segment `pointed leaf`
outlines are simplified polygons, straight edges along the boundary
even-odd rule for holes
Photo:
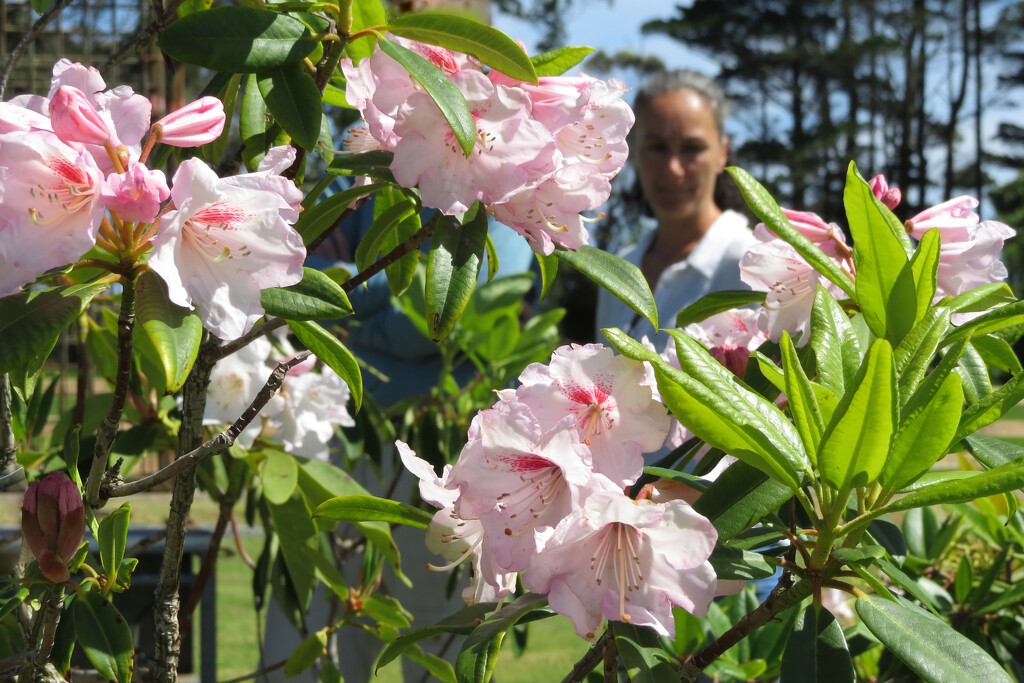
[[[785,393],[789,401],[789,408],[797,431],[813,466],[816,461],[817,450],[825,427],[819,406],[809,380],[797,355],[796,349],[788,333],[784,331],[781,340],[782,361],[785,372]]]
[[[720,543],[728,540],[745,530],[779,507],[793,495],[791,489],[758,469],[741,461],[737,461],[731,465],[703,492],[694,505],[694,509],[713,523],[718,533]]]
[[[953,441],[958,441],[972,434],[981,428],[996,421],[1008,411],[1017,405],[1024,397],[1024,373],[1012,378],[997,390],[985,396],[976,402],[968,406],[962,415]]]
[[[763,303],[766,296],[764,292],[738,291],[722,291],[710,293],[702,297],[692,304],[679,311],[676,318],[676,327],[682,328],[689,324],[701,322],[710,316],[754,303]]]
[[[878,339],[871,347],[861,370],[842,400],[824,434],[818,456],[818,466],[824,481],[837,490],[847,490],[854,486],[864,486],[874,481],[883,467],[896,421],[895,373],[893,368],[891,347],[885,339]]]
[[[380,179],[391,183],[395,182],[389,167],[393,160],[393,152],[385,150],[374,150],[355,154],[338,155],[329,165],[326,172],[334,175],[361,176]]]
[[[159,357],[166,392],[175,393],[182,387],[190,372],[196,358],[202,335],[202,323],[194,312],[174,304],[169,300],[167,286],[157,274],[151,271],[146,271],[140,275],[136,285],[136,316],[135,335],[144,334]]]
[[[124,556],[131,509],[131,502],[126,502],[99,522],[99,534],[97,539],[100,549],[101,564],[109,582],[114,584],[117,580],[117,574]]]
[[[972,338],[971,344],[988,366],[1002,370],[1008,373],[1016,375],[1022,370],[1021,362],[1010,344],[1002,338],[992,335],[982,335]]]
[[[374,667],[375,673],[402,654],[405,650],[421,640],[445,633],[452,633],[460,635],[468,635],[478,626],[495,607],[495,603],[479,603],[469,606],[431,626],[413,630],[404,634],[388,644],[380,654]]]
[[[966,637],[953,630],[947,623],[904,600],[892,601],[865,595],[856,601],[856,611],[871,633],[919,676],[930,683],[965,683],[984,680],[993,683],[1012,680],[997,662],[981,648]]]
[[[484,621],[467,637],[457,658],[455,669],[459,681],[469,681],[487,683],[492,676],[502,640],[506,632],[531,612],[547,607],[547,596],[530,593],[526,593],[494,613]]]
[[[322,111],[319,90],[310,75],[297,63],[268,70],[262,70],[257,73],[257,83],[268,109],[275,119],[292,139],[303,148],[310,151],[315,150],[320,134]]]
[[[452,329],[468,303],[476,285],[482,261],[488,227],[487,215],[480,207],[473,218],[460,227],[446,217],[439,218],[431,243],[427,265],[425,299],[429,336],[436,341],[445,337]]]
[[[557,271],[558,261],[558,256],[554,253],[546,256],[535,252],[537,262],[541,277],[541,292],[538,300],[543,300],[549,291],[551,286],[554,282]]]
[[[917,314],[914,320],[915,325],[921,321],[930,307],[935,296],[937,285],[937,269],[940,258],[940,234],[936,227],[925,233],[911,259],[911,267],[916,291],[917,307]]]
[[[816,355],[819,381],[838,395],[844,395],[846,385],[852,382],[861,364],[863,356],[859,343],[846,313],[828,290],[819,285],[812,310],[811,321],[811,345]]]
[[[589,55],[594,52],[594,48],[586,47],[571,46],[558,48],[534,56],[530,58],[537,76],[559,76],[563,74],[569,69],[580,63]]]
[[[537,75],[530,59],[516,42],[497,29],[460,15],[428,12],[406,14],[395,18],[388,27],[388,31],[398,36],[420,42],[436,45],[474,56],[484,64],[514,79],[536,83]]]
[[[906,510],[946,503],[962,503],[992,495],[1000,494],[1017,489],[1024,488],[1024,463],[1016,462],[996,467],[989,470],[964,477],[962,472],[954,472],[955,478],[924,486],[892,502],[885,506],[886,511]]]
[[[297,676],[311,667],[322,655],[326,654],[327,636],[326,628],[307,636],[295,649],[286,661],[284,669],[286,676],[290,678]]]
[[[355,410],[358,411],[361,405],[363,391],[362,380],[358,364],[351,352],[332,334],[315,322],[289,320],[288,325],[302,344],[327,365],[345,381],[352,394]]]
[[[943,306],[937,306],[928,310],[924,317],[901,341],[894,351],[894,363],[899,379],[899,387],[901,395],[908,395],[914,392],[929,368],[943,338],[950,325],[950,310]]]
[[[308,245],[323,234],[342,216],[344,212],[355,199],[387,187],[387,183],[377,182],[362,186],[353,187],[328,197],[314,206],[303,211],[295,225],[295,230],[302,236],[304,244]]]
[[[788,640],[782,661],[780,683],[839,683],[856,680],[853,664],[842,629],[830,611],[820,605],[810,604],[798,616]]]
[[[756,580],[766,578],[774,574],[775,568],[766,561],[762,554],[720,544],[715,547],[709,560],[719,580]]]
[[[627,680],[638,683],[674,683],[679,680],[678,672],[657,633],[650,629],[636,626],[621,622],[610,622],[609,627],[614,635],[616,648],[626,670]]]
[[[120,683],[131,683],[134,658],[134,651],[131,631],[126,621],[107,597],[93,591],[82,591],[72,605],[71,612],[73,616],[77,639],[89,660],[103,679]]]
[[[994,437],[981,434],[975,434],[965,438],[964,442],[975,459],[989,469],[1002,464],[1019,461],[1024,457],[1024,446]]]
[[[266,103],[259,89],[256,73],[246,76],[246,86],[239,121],[239,130],[242,141],[242,158],[247,169],[251,172],[256,171],[260,161],[265,155],[267,149],[274,145],[275,141],[282,131],[269,114]]]
[[[559,249],[554,252],[559,259],[566,262],[600,286],[603,287],[634,311],[645,317],[657,329],[659,324],[657,309],[649,284],[639,268],[621,258],[603,250],[585,245],[574,251]]]
[[[427,529],[433,516],[427,512],[400,502],[371,496],[359,495],[347,495],[333,498],[323,502],[313,511],[313,517],[331,519],[341,521],[378,521],[396,524],[402,524],[422,529]]]
[[[177,19],[164,29],[157,43],[158,47],[176,60],[205,67],[213,71],[241,73],[250,73],[299,63],[319,45],[307,27],[294,18],[272,11],[247,7],[232,6],[214,8]]]
[[[269,288],[261,290],[261,304],[267,314],[290,320],[313,320],[342,318],[352,313],[352,307],[344,290],[328,276],[317,270],[305,267],[302,280],[297,284],[282,288]]]

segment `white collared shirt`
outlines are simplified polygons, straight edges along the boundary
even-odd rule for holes
[[[679,311],[711,292],[733,290],[750,290],[740,279],[739,260],[751,244],[756,241],[745,217],[738,212],[727,210],[714,222],[688,257],[669,266],[661,275],[653,292],[658,311],[660,328],[673,327]],[[618,327],[636,339],[654,334],[654,329],[648,321],[635,313],[608,291],[600,289],[596,317],[597,339],[604,342],[600,329],[607,327]],[[638,242],[620,252],[619,256],[639,267],[655,233],[653,228],[646,231]]]

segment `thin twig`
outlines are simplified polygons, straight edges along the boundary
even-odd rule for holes
[[[71,4],[72,0],[57,0],[33,25],[29,31],[25,33],[15,46],[11,53],[0,77],[0,101],[4,100],[4,95],[7,83],[14,67],[26,50],[29,45],[59,14],[65,8]]]
[[[98,68],[101,73],[121,63],[131,54],[140,52],[150,44],[155,36],[161,32],[166,26],[177,17],[177,9],[184,0],[171,0],[166,9],[147,28],[141,28],[122,46],[108,57],[104,61]]]
[[[250,569],[254,570],[257,568],[257,564],[253,561],[246,551],[240,535],[239,528],[234,510],[232,510],[230,519],[233,535],[237,549],[241,558]]]
[[[239,683],[257,678],[266,674],[282,668],[286,665],[287,660],[281,660],[281,661],[245,675],[235,678],[218,682],[221,683]]]
[[[588,675],[604,657],[605,645],[606,641],[612,638],[610,628],[608,628],[575,665],[571,671],[562,681],[562,683],[578,683],[586,679]]]
[[[391,264],[396,262],[406,254],[416,249],[433,234],[436,227],[437,216],[441,214],[436,214],[432,219],[406,240],[380,259],[342,284],[342,289],[347,293],[352,291]]]

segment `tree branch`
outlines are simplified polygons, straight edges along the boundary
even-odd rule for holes
[[[22,37],[11,52],[7,62],[0,76],[0,101],[4,100],[4,95],[9,77],[15,66],[30,44],[45,28],[50,23],[57,17],[62,10],[71,4],[72,0],[57,0],[34,24]]]
[[[4,374],[0,376],[0,477],[15,469],[17,448],[13,429],[12,396],[9,375]]]
[[[150,44],[155,36],[161,32],[166,26],[177,17],[177,8],[182,4],[183,0],[171,0],[167,7],[148,27],[138,29],[132,38],[104,60],[98,68],[101,73],[122,62],[133,53],[139,52]]]
[[[588,674],[602,661],[605,653],[606,642],[613,639],[610,628],[606,628],[600,637],[574,666],[570,673],[562,680],[562,683],[579,683],[587,678]]]
[[[431,220],[397,247],[367,268],[343,283],[342,288],[347,294],[390,265],[396,262],[406,254],[416,249],[433,234],[436,227],[436,218],[441,214],[436,214]]]

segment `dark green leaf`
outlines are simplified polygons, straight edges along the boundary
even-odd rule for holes
[[[866,359],[852,386],[848,388],[823,436],[818,456],[818,467],[824,481],[837,490],[847,490],[854,486],[864,486],[874,481],[881,471],[888,453],[890,440],[895,427],[897,400],[891,347],[886,340],[878,338],[870,348]]]
[[[954,586],[954,593],[956,601],[959,605],[964,605],[970,593],[973,581],[973,570],[968,555],[962,555],[955,575]]]
[[[578,64],[595,50],[590,47],[567,46],[545,52],[530,58],[537,76],[559,76]]]
[[[158,47],[176,60],[205,67],[214,71],[242,73],[251,73],[299,63],[315,49],[318,43],[304,24],[288,16],[267,10],[235,6],[214,8],[178,19],[164,29],[157,43]]]
[[[311,517],[311,512],[300,490],[295,490],[290,498],[282,504],[267,503],[280,544],[281,551],[300,609],[304,610],[308,609],[316,582],[315,567],[308,559],[308,552],[319,552],[319,535]]]
[[[423,639],[446,633],[452,633],[460,635],[468,635],[478,626],[495,607],[495,603],[478,603],[469,606],[431,626],[414,630],[404,634],[387,645],[381,653],[374,667],[375,672],[381,669],[400,655],[408,648]]]
[[[2,619],[18,607],[29,595],[29,589],[25,587],[21,587],[13,585],[9,585],[0,591],[0,619]]]
[[[284,670],[286,676],[290,678],[297,676],[311,667],[322,655],[326,654],[327,633],[325,628],[306,637],[295,649],[286,661]]]
[[[269,111],[284,130],[299,146],[311,151],[315,149],[320,135],[322,111],[319,90],[310,75],[298,63],[267,70],[260,70],[257,74],[257,84]]]
[[[393,152],[385,150],[374,150],[355,154],[338,155],[327,169],[328,173],[349,176],[362,176],[380,179],[391,183],[395,182],[390,169],[393,158]]]
[[[282,128],[273,121],[268,111],[266,103],[259,89],[256,74],[251,74],[246,77],[246,86],[239,121],[239,130],[242,141],[242,158],[247,169],[252,172],[256,170],[267,149],[273,145]]]
[[[855,296],[855,288],[853,282],[847,274],[819,248],[794,228],[765,188],[744,170],[736,167],[729,167],[725,169],[730,173],[740,190],[747,204],[753,212],[771,231],[794,247],[805,260],[820,273],[837,285],[851,297]]]
[[[756,580],[774,575],[774,567],[766,561],[761,554],[719,544],[716,546],[709,560],[719,580]]]
[[[872,634],[918,675],[930,683],[965,683],[984,680],[992,683],[1012,681],[998,663],[987,653],[969,639],[953,630],[947,623],[904,600],[892,601],[866,595],[856,601],[856,611]]]
[[[328,197],[314,206],[303,211],[294,227],[302,237],[304,244],[308,245],[323,234],[335,223],[354,200],[387,186],[386,183],[378,182],[363,186],[353,187]]]
[[[875,560],[879,559],[885,556],[886,552],[882,546],[872,545],[864,545],[856,547],[844,547],[835,549],[832,553],[832,557],[837,560],[846,564],[863,564],[868,565],[873,564]]]
[[[542,287],[539,300],[543,300],[549,291],[552,284],[554,283],[558,264],[558,256],[554,253],[546,256],[535,252],[535,255],[540,273]]]
[[[514,79],[536,83],[537,75],[530,59],[516,42],[497,29],[461,15],[427,12],[407,14],[397,17],[388,25],[388,30],[395,35],[415,41],[436,45],[474,56],[484,64]]]
[[[307,267],[303,269],[303,278],[299,283],[283,288],[269,288],[261,290],[261,304],[267,314],[290,320],[313,320],[342,318],[352,313],[352,308],[348,298],[343,289],[329,277],[321,272]]]
[[[799,615],[788,640],[782,662],[780,683],[839,683],[856,680],[853,664],[842,629],[830,611],[820,605],[811,604]]]
[[[660,638],[653,630],[620,622],[612,622],[609,626],[614,635],[616,648],[626,670],[628,680],[637,683],[676,683],[679,679],[678,671],[672,663],[673,659],[666,650]]]
[[[765,292],[737,291],[711,292],[678,312],[676,319],[676,327],[682,328],[692,323],[699,323],[713,315],[754,303],[763,303],[765,299]]]
[[[162,278],[152,271],[146,271],[139,276],[136,285],[136,316],[135,335],[144,334],[159,357],[166,392],[175,393],[182,387],[190,372],[196,358],[202,335],[202,323],[194,312],[174,304],[169,300],[167,287]]]
[[[720,542],[728,540],[750,527],[772,511],[777,509],[793,495],[789,487],[769,477],[759,470],[743,462],[734,462],[703,492],[693,508],[713,522],[718,532]]]
[[[530,593],[526,593],[494,613],[484,621],[467,637],[457,658],[455,669],[459,681],[472,681],[476,683],[487,683],[492,676],[504,634],[529,613],[547,606],[547,596]]]
[[[924,590],[919,583],[890,562],[884,558],[878,561],[878,567],[898,585],[904,588],[907,592],[918,600],[933,613],[938,614],[938,608],[928,591]]]
[[[426,315],[430,337],[436,341],[445,337],[452,329],[468,303],[475,287],[482,261],[488,226],[486,213],[481,207],[472,219],[460,227],[447,217],[440,217],[431,242],[427,265],[425,298],[426,302]]]
[[[433,516],[427,512],[400,502],[366,495],[349,495],[330,499],[320,504],[313,512],[314,517],[325,518],[340,521],[378,521],[396,524],[402,524],[423,529],[427,528]]]
[[[265,449],[266,458],[262,464],[261,472],[262,480],[262,491],[268,502],[275,505],[282,505],[286,503],[295,490],[298,480],[298,466],[295,457],[285,452],[276,450]]]
[[[451,128],[465,155],[469,156],[475,144],[477,131],[475,122],[469,110],[464,96],[455,84],[436,66],[428,60],[414,52],[396,43],[380,38],[378,44],[382,50],[404,67],[434,101]]]
[[[358,411],[361,405],[363,391],[362,380],[358,364],[349,350],[332,334],[315,322],[289,320],[288,325],[303,345],[333,370],[346,382],[352,394],[355,410]]]
[[[89,660],[103,678],[120,683],[130,683],[133,669],[134,651],[131,631],[126,621],[107,597],[95,592],[83,591],[72,604],[72,611],[77,639]]]
[[[648,282],[639,268],[621,258],[603,250],[585,245],[575,251],[559,249],[554,252],[557,257],[564,261],[615,296],[632,310],[646,318],[657,329],[659,324],[656,304]]]
[[[124,556],[131,509],[131,502],[126,502],[99,522],[99,535],[97,540],[100,548],[101,565],[110,583],[117,582],[117,574]]]

